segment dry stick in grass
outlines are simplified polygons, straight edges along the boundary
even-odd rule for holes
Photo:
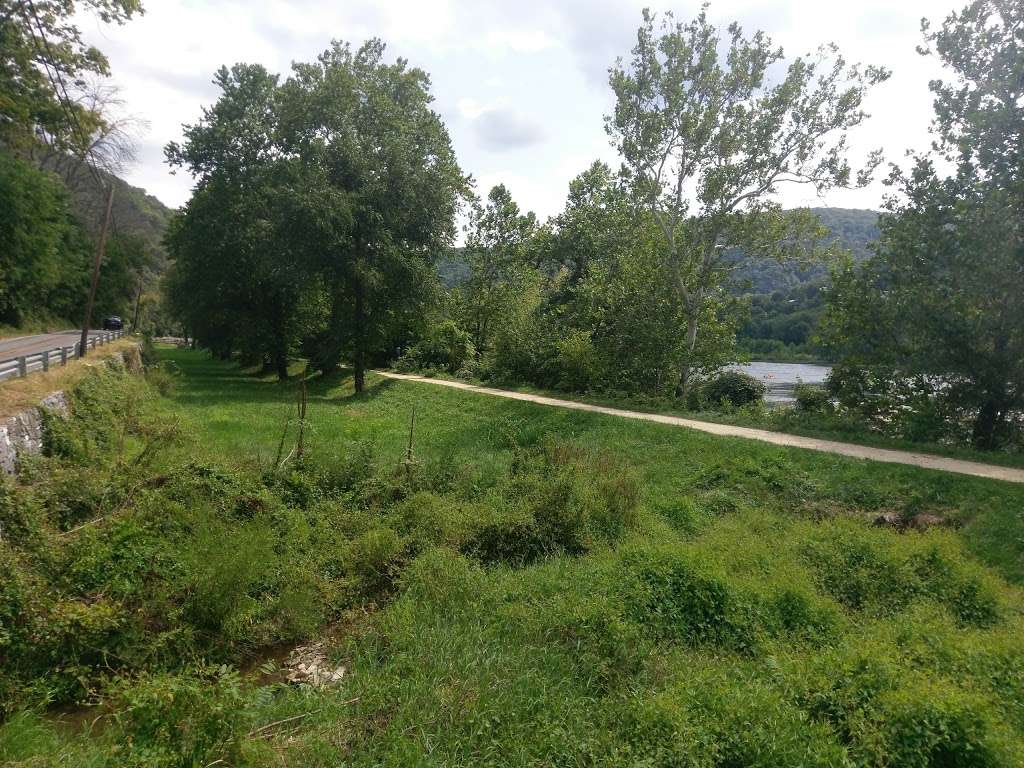
[[[279,470],[287,459],[282,460],[282,455],[284,450],[284,446],[290,424],[290,417],[285,416],[284,427],[278,444],[277,451],[274,463],[275,470]]]
[[[296,458],[299,459],[303,458],[305,448],[304,443],[304,435],[306,422],[307,400],[307,392],[305,375],[299,379],[299,387],[297,408],[298,412],[298,431],[296,453]]]
[[[407,482],[411,484],[413,466],[415,462],[413,450],[414,430],[415,425],[416,409],[414,404],[412,410],[410,423],[408,444],[403,462],[406,470]]]
[[[292,716],[266,724],[249,732],[248,736],[263,738],[273,735],[269,733],[273,728],[311,716],[322,711],[322,709],[318,709]]]

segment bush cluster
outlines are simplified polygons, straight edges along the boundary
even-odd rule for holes
[[[95,372],[73,393],[71,418],[48,423],[46,454],[17,483],[0,483],[0,564],[9,575],[0,584],[0,693],[6,709],[38,701],[57,704],[89,700],[101,695],[111,676],[142,668],[166,675],[201,662],[239,663],[252,649],[298,641],[347,609],[388,600],[410,561],[433,546],[451,546],[483,563],[519,565],[559,554],[578,555],[619,538],[636,520],[640,492],[636,475],[610,458],[552,440],[518,451],[510,469],[478,497],[461,493],[453,468],[437,462],[407,467],[377,460],[366,446],[356,446],[347,461],[328,467],[308,461],[259,474],[201,460],[161,458],[163,449],[180,441],[180,432],[161,410],[159,394],[146,379],[111,370]]]
[[[395,363],[396,369],[403,372],[422,370],[441,369],[453,374],[471,375],[475,361],[476,350],[469,333],[460,328],[454,321],[446,320],[430,326],[425,336],[403,353]]]

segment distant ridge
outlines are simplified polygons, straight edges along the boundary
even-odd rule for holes
[[[779,291],[788,291],[805,284],[824,281],[828,276],[828,266],[823,264],[807,266],[792,262],[778,262],[766,260],[746,261],[732,274],[737,293],[769,294]],[[870,256],[869,246],[879,236],[878,221],[879,213],[873,210],[837,208],[810,208],[812,212],[818,215],[823,225],[833,233],[833,237],[843,249],[850,251],[855,261],[861,261]]]
[[[115,189],[112,216],[114,231],[139,237],[146,245],[152,256],[152,267],[148,282],[156,282],[166,269],[168,258],[162,239],[175,212],[154,196],[110,173],[101,171],[100,175],[106,183],[112,181]],[[90,172],[83,166],[70,166],[66,159],[58,159],[52,156],[41,160],[40,165],[45,169],[57,173],[64,181],[71,195],[73,209],[84,226],[91,231],[95,231],[101,219],[105,203],[105,195]]]
[[[759,260],[745,262],[733,274],[738,293],[768,294],[778,291],[787,291],[806,283],[822,281],[828,276],[828,268],[824,264],[804,268],[800,264]],[[858,262],[870,256],[869,244],[878,238],[878,212],[871,209],[822,208],[811,208],[831,232],[842,248],[849,250]],[[457,286],[469,279],[470,271],[462,248],[456,248],[439,259],[437,267],[442,284],[447,288]]]

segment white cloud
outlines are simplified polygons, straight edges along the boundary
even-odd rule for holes
[[[628,57],[640,18],[645,0],[405,0],[272,0],[261,2],[227,0],[150,0],[146,15],[121,27],[103,27],[91,16],[80,17],[85,37],[110,56],[115,81],[122,85],[128,111],[150,122],[139,163],[127,178],[174,206],[186,201],[192,186],[187,174],[170,175],[159,148],[181,136],[181,124],[195,122],[217,95],[210,81],[217,67],[243,61],[260,63],[286,77],[291,62],[311,60],[336,38],[357,44],[374,35],[389,43],[388,56],[403,56],[431,74],[437,109],[445,118],[463,169],[477,177],[484,192],[494,183],[505,180],[524,209],[534,209],[541,217],[558,212],[570,179],[598,157],[616,164],[603,129],[603,116],[613,107],[606,72],[617,56]],[[889,66],[894,78],[871,95],[866,106],[873,116],[851,139],[855,157],[881,145],[891,160],[900,160],[908,147],[926,147],[932,110],[927,84],[937,73],[936,65],[915,54],[921,15],[937,21],[965,0],[865,0],[854,4],[837,0],[715,0],[709,12],[717,23],[738,19],[748,32],[763,27],[791,56],[815,49],[820,42],[835,41],[848,59]],[[884,190],[877,184],[865,190],[829,194],[826,204],[878,207]],[[676,18],[686,19],[699,9],[700,0],[674,0]],[[782,196],[785,204],[821,203],[797,189]]]

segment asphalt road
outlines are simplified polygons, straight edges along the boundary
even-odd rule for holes
[[[52,333],[43,334],[0,340],[0,363],[9,361],[25,355],[32,355],[46,351],[58,350],[62,347],[72,347],[80,340],[81,330],[69,330]],[[90,337],[102,335],[102,330],[90,331]]]

